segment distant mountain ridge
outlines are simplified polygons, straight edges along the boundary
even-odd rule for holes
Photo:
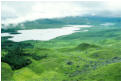
[[[28,21],[21,23],[17,24],[19,25],[14,25],[10,24],[8,27],[12,28],[13,27],[17,27],[19,29],[31,29],[35,28],[33,29],[38,28],[36,29],[40,28],[38,29],[45,28],[56,28],[61,27],[65,25],[70,25],[68,24],[73,25],[85,25],[85,24],[89,25],[92,24],[90,25],[95,24],[101,24],[106,22],[115,23],[116,22],[117,23],[121,23],[121,18],[111,17],[106,17],[92,16],[88,16],[82,17],[78,16],[74,17],[70,16],[70,17],[57,18],[49,19],[38,19],[34,21]],[[3,23],[2,26],[4,26]]]
[[[40,24],[82,24],[86,22],[87,21],[91,21],[89,22],[93,21],[94,23],[94,21],[103,22],[121,22],[121,18],[111,17],[106,17],[92,16],[87,16],[83,17],[78,16],[74,17],[66,17],[60,18],[46,19],[38,19],[34,21],[28,21],[23,24],[29,23],[36,22]]]

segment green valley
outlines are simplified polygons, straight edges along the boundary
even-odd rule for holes
[[[1,45],[2,51],[1,56],[2,62],[1,66],[2,70],[2,81],[121,81],[121,18],[117,18],[95,17],[66,17],[68,18],[63,18],[38,20],[29,22],[21,23],[24,24],[24,28],[21,28],[20,24],[19,24],[15,27],[10,28],[6,29],[2,29],[2,33],[20,34],[16,32],[19,30],[35,29],[39,29],[58,28],[65,26],[63,25],[92,25],[92,27],[88,28],[83,28],[89,30],[86,32],[81,32],[81,31],[73,33],[69,35],[65,35],[57,37],[54,39],[47,41],[34,40],[30,40],[19,42],[15,42],[11,40],[7,40],[13,36],[9,36],[1,37]],[[102,25],[100,24],[105,24],[103,23],[114,23],[114,25]]]

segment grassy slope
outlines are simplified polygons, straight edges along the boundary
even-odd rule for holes
[[[121,32],[120,27],[116,27],[118,26],[116,25],[111,27],[96,26],[98,27],[89,28],[90,32],[79,32],[66,36],[62,36],[47,42],[33,41],[26,41],[23,43],[30,43],[34,46],[31,48],[28,47],[23,49],[24,53],[28,55],[27,56],[26,58],[31,60],[33,62],[32,63],[26,66],[16,70],[12,70],[10,66],[11,65],[5,64],[7,63],[2,62],[2,81],[8,80],[8,81],[12,80],[19,81],[37,81],[35,80],[43,81],[47,81],[45,80],[52,81],[120,81],[121,73],[121,37]],[[3,57],[8,54],[8,50],[7,52],[6,49],[2,49],[2,57]],[[39,59],[33,56],[41,57],[41,56],[45,55],[48,57]],[[16,42],[12,48],[14,49],[14,46],[16,46]],[[1,39],[3,40],[3,44],[5,39]],[[12,46],[8,46],[9,49]],[[6,75],[6,71],[8,72]]]
[[[76,47],[63,48],[59,49],[48,49],[40,49],[35,47],[34,49],[25,49],[25,53],[26,52],[28,53],[26,54],[33,53],[37,55],[47,54],[48,56],[47,58],[39,60],[32,59],[32,64],[29,65],[20,69],[14,71],[13,78],[16,81],[22,81],[20,80],[27,81],[40,80],[44,81],[44,79],[48,79],[50,81],[64,81],[62,80],[69,81],[77,80],[82,81],[99,81],[101,80],[106,81],[110,81],[107,79],[112,78],[113,78],[112,81],[120,81],[120,77],[117,76],[121,76],[120,74],[120,70],[121,68],[119,64],[116,63],[121,63],[121,57],[120,53],[121,53],[120,49],[116,48],[113,47],[115,47],[115,43],[113,46],[109,47],[99,47],[98,49],[94,47],[89,46],[89,48],[85,50],[86,49],[82,50],[80,47],[80,45]],[[116,69],[111,73],[109,72],[113,69]],[[104,75],[111,76],[103,78]],[[119,45],[121,43],[120,41]]]

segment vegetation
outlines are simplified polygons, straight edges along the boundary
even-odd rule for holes
[[[90,30],[87,32],[77,32],[73,34],[65,36],[58,37],[52,40],[48,41],[34,41],[34,40],[19,42],[14,42],[7,39],[11,37],[2,37],[1,42],[2,51],[1,55],[2,61],[2,81],[120,81],[121,79],[121,26],[120,19],[118,18],[98,18],[88,17],[89,22],[95,27],[87,28],[86,29]],[[37,22],[41,23],[40,28],[42,24],[43,23],[47,25],[49,26],[46,28],[51,27],[50,24],[54,27],[57,25],[52,25],[56,23],[58,23],[57,27],[62,27],[63,24],[59,24],[65,22],[66,25],[68,23],[67,22],[74,24],[76,20],[79,24],[79,18],[75,18],[75,21],[72,23],[73,18],[61,18],[65,21],[60,20],[62,19],[56,19],[59,21],[53,20],[37,20]],[[99,24],[101,23],[107,23],[105,22],[115,23],[115,25],[109,26],[103,26]],[[28,27],[31,23],[32,28],[37,24],[31,22],[28,24]],[[25,29],[29,29],[26,25]],[[88,22],[84,21],[83,24]],[[95,19],[93,20],[91,22],[91,19]]]

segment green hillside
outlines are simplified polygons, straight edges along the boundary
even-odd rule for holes
[[[43,20],[38,20],[31,22],[26,22],[24,23],[25,27],[25,29],[41,28],[54,28],[61,27],[67,24],[67,25],[72,24],[87,24],[87,22],[91,22],[89,23],[94,27],[86,28],[90,31],[86,32],[78,32],[68,35],[58,37],[49,41],[38,41],[40,40],[34,41],[32,40],[20,42],[15,42],[8,40],[9,36],[7,37],[2,37],[1,40],[1,45],[2,51],[1,55],[2,63],[2,81],[120,81],[121,79],[121,23],[120,18],[114,18],[88,17],[84,17],[85,21],[81,22],[81,18],[77,17],[76,18],[72,18],[68,17],[70,18],[55,19],[51,20],[47,19]],[[14,33],[14,35],[17,31],[17,30],[21,29],[19,26],[18,28],[14,28],[2,29],[2,32]],[[100,24],[104,23],[108,23],[106,22],[114,23],[114,25],[105,26]],[[37,22],[40,24],[35,24],[35,22]],[[75,19],[75,21],[72,20]]]

